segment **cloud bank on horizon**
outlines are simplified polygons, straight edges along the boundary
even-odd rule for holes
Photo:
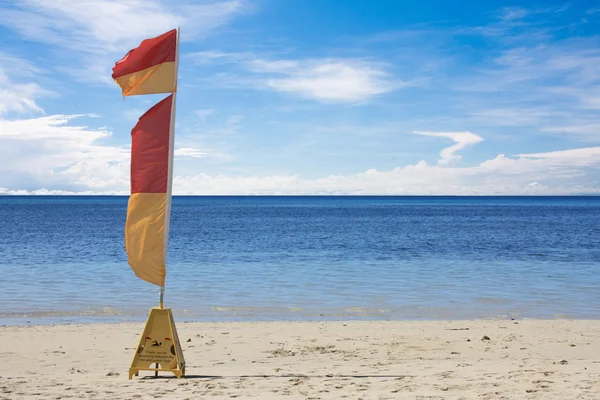
[[[600,13],[596,10],[552,2],[546,6],[493,8],[482,3],[467,13],[458,5],[439,0],[417,5],[383,1],[372,5],[373,12],[365,14],[359,1],[307,1],[271,2],[264,0],[186,0],[24,1],[0,5],[0,173],[0,194],[129,194],[130,131],[139,116],[163,97],[123,99],[111,76],[112,65],[142,40],[179,26],[182,34],[177,111],[174,194],[292,194],[563,195],[600,193]]]

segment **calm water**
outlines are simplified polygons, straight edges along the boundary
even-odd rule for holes
[[[363,197],[174,197],[165,300],[178,321],[201,320],[405,319],[532,317],[600,318],[600,197],[546,198]],[[124,249],[123,230],[127,204],[127,197],[0,197],[0,324],[103,322],[145,319],[149,308],[158,304],[158,288],[136,278],[127,263]]]

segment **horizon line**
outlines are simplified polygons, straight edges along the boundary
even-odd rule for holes
[[[466,194],[462,195],[442,194],[184,194],[172,195],[172,197],[600,197],[600,194],[594,193],[589,194]],[[0,197],[130,197],[130,194],[15,194],[1,193]]]

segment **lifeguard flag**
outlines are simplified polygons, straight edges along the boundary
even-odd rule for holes
[[[112,77],[121,88],[123,96],[165,93],[171,93],[176,91],[176,57],[178,42],[178,32],[176,28],[158,36],[143,40],[139,46],[131,50],[119,61],[114,65]]]
[[[132,139],[131,156],[131,194],[129,199],[125,227],[125,245],[129,264],[139,278],[159,286],[164,286],[166,274],[166,260],[171,202],[171,190],[169,182],[172,168],[171,153],[172,139],[171,124],[173,101],[173,93],[151,108],[141,116],[131,132]]]

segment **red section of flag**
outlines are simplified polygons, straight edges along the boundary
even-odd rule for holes
[[[163,34],[153,38],[143,40],[139,46],[129,51],[121,60],[117,62],[113,68],[112,78],[114,79],[132,73],[140,71],[165,62],[175,62],[176,52],[177,30],[173,29]]]
[[[171,95],[148,110],[139,120],[132,131],[131,168],[131,193],[167,193],[169,149],[170,143],[169,137],[172,100],[173,96]]]

